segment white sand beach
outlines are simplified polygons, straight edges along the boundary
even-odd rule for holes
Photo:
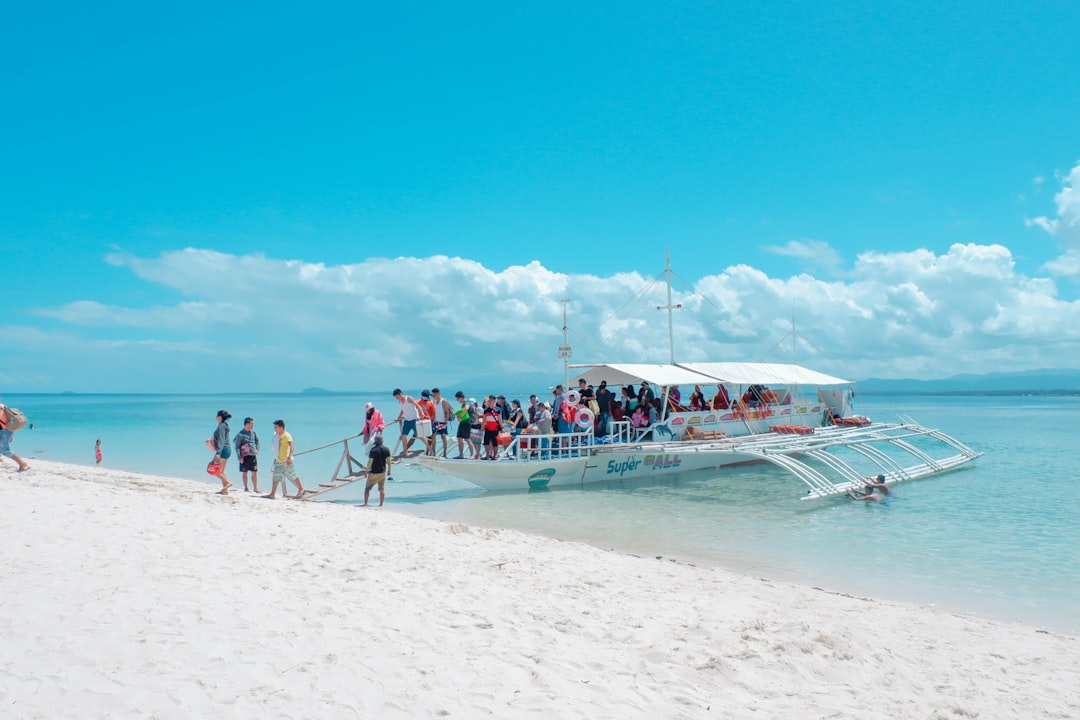
[[[21,718],[811,718],[1080,718],[1080,641],[1033,628],[857,597],[501,530],[429,521],[382,510],[313,502],[263,500],[237,491],[224,498],[209,484],[39,461],[20,475],[9,462],[0,469],[0,517],[6,549],[0,561],[0,717]]]

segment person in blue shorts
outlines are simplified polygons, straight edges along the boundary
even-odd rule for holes
[[[6,415],[2,411],[2,406],[0,406],[0,414],[4,421],[3,429],[0,429],[0,455],[11,459],[19,465],[19,473],[26,470],[30,467],[24,460],[12,451],[10,446],[13,438],[14,433],[6,428]]]
[[[401,424],[401,434],[400,441],[402,445],[402,455],[407,454],[416,439],[416,423],[420,416],[421,405],[415,399],[405,394],[399,389],[395,389],[392,394],[399,402],[401,410],[397,419]]]

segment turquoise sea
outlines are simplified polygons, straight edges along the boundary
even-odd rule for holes
[[[395,510],[428,517],[516,529],[657,558],[726,567],[757,576],[788,579],[829,590],[899,600],[1014,621],[1069,634],[1080,634],[1080,488],[1076,452],[1080,397],[870,397],[857,400],[857,410],[878,420],[894,421],[900,412],[952,434],[985,455],[964,469],[929,479],[901,484],[887,503],[867,505],[842,498],[803,502],[804,485],[776,468],[763,466],[671,476],[660,481],[620,482],[545,492],[493,494],[422,468],[397,467],[386,504]],[[3,401],[23,410],[36,427],[18,432],[13,449],[24,457],[92,465],[95,439],[102,438],[105,467],[216,482],[203,471],[210,456],[202,443],[215,429],[215,412],[223,408],[233,413],[232,431],[239,431],[244,415],[251,415],[267,449],[274,419],[284,418],[301,451],[359,433],[363,402],[372,400],[393,420],[397,405],[390,396],[233,395],[5,395]],[[299,456],[296,468],[307,486],[328,480],[339,458],[341,445]],[[362,488],[351,486],[324,497],[343,503],[358,503]],[[234,460],[229,478],[240,487]],[[261,486],[270,488],[265,471]]]

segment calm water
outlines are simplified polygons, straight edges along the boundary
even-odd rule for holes
[[[985,455],[967,468],[935,478],[900,485],[887,503],[868,505],[847,500],[801,501],[802,483],[771,466],[679,475],[657,482],[625,482],[534,493],[492,494],[422,468],[397,468],[386,500],[394,509],[430,517],[524,530],[652,557],[728,567],[763,576],[786,578],[829,589],[908,601],[1024,622],[1072,634],[1080,633],[1080,535],[1075,428],[1080,415],[1079,398],[869,398],[859,402],[858,411],[888,422],[900,411],[952,434]],[[106,467],[212,481],[203,471],[209,456],[202,443],[213,431],[218,408],[233,412],[232,431],[239,431],[244,415],[252,416],[267,448],[274,418],[284,418],[301,451],[357,434],[363,402],[371,398],[391,419],[397,415],[393,398],[273,396],[72,396],[8,394],[5,401],[24,410],[36,428],[17,433],[14,449],[23,456],[92,465],[95,438],[102,438]],[[340,457],[340,445],[298,457],[297,468],[307,485],[327,480]],[[353,486],[330,497],[342,503],[357,503],[361,489]],[[230,478],[239,485],[234,461]]]

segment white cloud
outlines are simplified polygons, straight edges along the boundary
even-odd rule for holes
[[[835,274],[839,271],[843,264],[843,259],[827,242],[809,239],[789,241],[785,246],[766,246],[762,249],[773,254],[794,258],[800,261],[804,267],[810,269],[815,268],[828,271]]]
[[[239,256],[189,248],[148,259],[114,253],[108,261],[184,299],[144,309],[90,299],[35,311],[61,327],[51,331],[10,326],[0,328],[6,350],[8,382],[43,390],[224,392],[297,390],[314,385],[335,389],[414,388],[479,379],[501,389],[533,369],[557,380],[563,372],[554,350],[562,341],[562,297],[569,297],[568,316],[575,361],[668,361],[664,284],[632,272],[606,276],[554,273],[536,262],[494,271],[475,261],[454,257],[371,259],[333,266],[257,255]],[[957,244],[941,255],[925,250],[898,253],[864,252],[844,280],[824,280],[805,274],[780,280],[748,265],[733,265],[696,283],[700,295],[678,286],[673,292],[676,354],[682,360],[729,359],[795,361],[844,377],[940,377],[961,372],[1075,366],[1080,336],[1080,303],[1060,300],[1053,280],[1018,275],[1011,253],[1001,245]],[[800,342],[791,344],[792,319]]]
[[[1027,225],[1039,227],[1057,239],[1065,252],[1063,256],[1045,264],[1045,270],[1053,275],[1080,280],[1076,259],[1076,255],[1080,252],[1080,162],[1061,180],[1062,188],[1054,197],[1056,208],[1056,217],[1042,216],[1026,220]]]

